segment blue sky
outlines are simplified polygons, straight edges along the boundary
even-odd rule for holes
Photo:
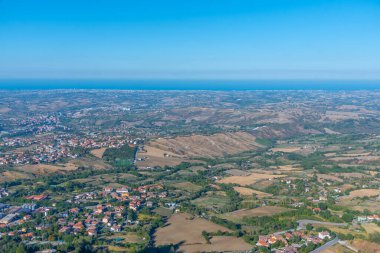
[[[120,78],[237,79],[380,79],[380,1],[359,0],[355,1],[345,0],[338,1],[332,0],[195,0],[187,1],[175,0],[0,0],[0,78]]]

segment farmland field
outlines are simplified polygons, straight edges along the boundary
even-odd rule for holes
[[[162,138],[148,143],[152,153],[155,152],[155,155],[161,157],[165,153],[174,158],[177,157],[219,157],[228,154],[234,154],[245,151],[255,149],[262,145],[255,143],[255,136],[242,132],[218,134],[208,136],[202,135],[195,135],[182,137],[178,137],[173,139],[166,139]]]
[[[350,243],[354,248],[359,249],[366,253],[380,253],[380,249],[379,244],[369,242],[364,240],[358,239],[356,240],[354,240]]]
[[[16,171],[7,171],[0,173],[0,182],[5,182],[20,179],[24,179],[31,178],[34,176],[27,173]]]
[[[106,150],[106,148],[101,148],[97,149],[91,150],[91,154],[95,156],[95,157],[102,158],[104,153]]]
[[[205,244],[204,242],[203,244],[181,245],[180,248],[181,252],[187,253],[198,252],[215,252],[236,251],[243,251],[250,250],[253,246],[247,243],[241,238],[234,237],[228,236],[214,236],[210,239],[210,243]]]
[[[160,245],[177,244],[184,241],[183,245],[200,244],[206,244],[206,240],[202,237],[202,231],[215,232],[219,230],[222,231],[230,231],[230,230],[206,220],[201,218],[194,217],[190,215],[185,213],[175,214],[170,217],[165,227],[159,228],[156,232],[155,237],[156,245]]]
[[[346,247],[339,244],[337,244],[333,246],[323,250],[323,251],[320,252],[322,253],[353,253],[355,252],[351,250]]]
[[[18,168],[18,170],[29,173],[37,175],[40,175],[52,173],[62,173],[68,171],[74,170],[78,167],[70,163],[66,164],[54,165],[46,164],[26,165]]]
[[[217,208],[215,209],[220,209],[226,206],[227,205],[229,200],[228,199],[224,194],[224,192],[220,192],[207,192],[207,194],[206,195],[196,199],[192,201],[192,203],[198,206],[208,209],[212,209]]]
[[[257,197],[261,198],[270,197],[273,195],[271,194],[259,191],[244,187],[234,187],[234,190],[238,192],[240,194],[244,196],[252,196],[253,194],[257,195]]]
[[[183,156],[178,155],[168,151],[163,150],[153,146],[145,145],[144,148],[147,152],[138,152],[138,158],[141,159],[145,159],[142,161],[138,161],[137,164],[142,167],[165,166],[173,166],[177,165],[186,160]]]
[[[375,213],[380,214],[380,201],[373,200],[369,200],[351,199],[346,198],[339,200],[338,204],[352,209],[355,210],[363,212],[363,211],[368,210]]]
[[[368,234],[375,233],[380,233],[380,226],[376,225],[378,224],[370,223],[366,223],[361,225],[365,230]]]
[[[253,247],[239,238],[228,236],[216,236],[212,237],[209,245],[202,236],[202,231],[215,232],[219,230],[222,231],[230,231],[225,228],[200,218],[195,218],[187,214],[174,214],[168,221],[168,225],[158,229],[155,235],[155,240],[157,245],[179,244],[179,251],[184,252],[191,252],[204,251],[209,252],[229,250],[233,251],[238,250],[247,250]]]
[[[224,216],[229,219],[234,219],[232,220],[240,219],[244,217],[255,217],[266,216],[270,216],[292,210],[287,208],[275,206],[263,206],[258,208],[250,209],[243,209],[228,213],[227,212]]]
[[[271,180],[277,178],[286,177],[286,175],[278,175],[266,174],[252,173],[247,176],[232,176],[224,178],[218,182],[220,183],[224,183],[229,184],[227,183],[237,184],[243,186],[245,186],[253,184],[261,180]]]
[[[290,153],[299,151],[302,149],[299,147],[279,147],[277,148],[273,148],[272,151],[275,152],[279,152]]]
[[[370,197],[380,195],[380,189],[359,189],[361,190],[357,190],[351,191],[349,195],[342,198],[343,199],[348,199],[350,200],[356,198],[366,197]]]
[[[181,183],[176,183],[171,186],[174,186],[176,188],[191,192],[195,192],[201,189],[202,189],[202,187],[189,182],[179,182]]]

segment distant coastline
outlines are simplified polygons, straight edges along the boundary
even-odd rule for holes
[[[65,89],[93,89],[116,90],[216,90],[224,91],[233,90],[238,90],[242,91],[247,90],[332,90],[373,90],[380,89],[380,80],[165,80],[161,79],[153,80],[118,80],[114,79],[106,80],[107,79],[100,80],[80,79],[76,80],[72,79],[38,79],[14,79],[10,80],[0,79],[0,90],[42,90]]]

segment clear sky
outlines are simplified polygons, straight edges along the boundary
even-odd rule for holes
[[[0,0],[0,78],[185,78],[200,79],[205,78],[222,79],[380,79],[380,0],[374,0],[292,0],[127,0]]]

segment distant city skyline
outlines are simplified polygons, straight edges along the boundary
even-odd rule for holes
[[[135,1],[124,0],[104,1],[75,0],[57,1],[42,0],[28,1],[0,0],[0,79],[124,79],[310,79],[345,79],[380,80],[380,2],[373,0],[349,0],[345,1],[329,0],[300,1],[292,0],[239,0],[235,1],[219,0],[178,1],[174,0],[150,1],[145,0]]]

